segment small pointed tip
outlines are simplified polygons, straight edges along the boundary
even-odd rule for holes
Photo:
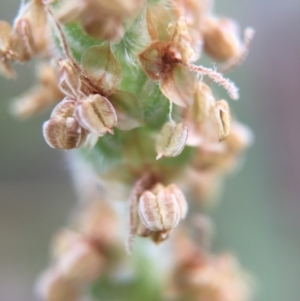
[[[112,129],[108,128],[107,127],[107,132],[111,134],[112,135],[114,135],[114,131]]]
[[[231,95],[231,98],[236,101],[240,98],[240,96],[237,90],[235,93]]]
[[[163,154],[161,153],[156,156],[156,160],[158,160],[162,158],[163,156]]]

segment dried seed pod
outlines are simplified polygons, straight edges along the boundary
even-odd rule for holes
[[[65,278],[57,269],[52,269],[45,272],[39,279],[36,290],[38,296],[42,298],[42,300],[53,301],[74,301],[78,300],[79,294],[79,290],[77,286],[71,281]]]
[[[81,240],[76,243],[72,245],[68,252],[67,252],[59,259],[58,267],[64,277],[76,283],[88,283],[93,280],[97,278],[105,263],[103,256],[97,251],[95,247],[91,245],[88,241]]]
[[[188,128],[181,123],[177,124],[169,122],[164,125],[157,138],[156,143],[157,160],[163,157],[163,156],[168,157],[175,157],[181,153],[185,145],[187,139],[188,133]]]
[[[226,61],[233,58],[238,56],[242,50],[243,46],[241,41],[237,24],[232,20],[225,18],[216,19],[212,17],[207,20],[204,32],[204,49],[210,56],[219,61]]]
[[[178,223],[180,219],[180,209],[177,201],[174,195],[167,190],[162,190],[156,195],[149,191],[144,192],[139,201],[139,215],[142,221],[147,228],[154,232],[163,231],[167,231],[173,229]]]
[[[19,13],[15,20],[14,28],[16,28],[16,24],[21,20],[25,20],[30,25],[31,31],[31,35],[34,47],[35,53],[38,53],[42,55],[48,55],[49,51],[48,47],[51,39],[49,38],[48,29],[48,22],[45,9],[45,4],[43,0],[31,0],[24,5],[19,12]]]
[[[221,100],[217,102],[216,103],[213,108],[213,115],[215,123],[217,127],[217,131],[219,139],[219,140],[223,140],[224,139],[229,135],[230,131],[230,124],[231,120],[230,111],[228,104],[225,100]]]
[[[50,147],[54,148],[58,148],[67,150],[70,149],[77,148],[82,145],[85,140],[86,136],[86,132],[80,125],[77,120],[73,117],[69,117],[65,118],[60,116],[54,116],[49,120],[44,123],[43,128],[43,134],[46,141]]]
[[[215,101],[211,90],[208,86],[201,82],[199,82],[197,86],[196,91],[194,95],[194,100],[193,105],[191,111],[193,120],[198,123],[200,123],[204,122],[207,117],[209,116],[210,110]]]
[[[187,210],[187,203],[185,198],[183,194],[179,188],[174,184],[172,184],[166,187],[159,183],[158,183],[149,191],[145,191],[142,195],[139,200],[138,210],[139,216],[141,220],[145,227],[153,232],[159,232],[162,234],[156,237],[156,241],[162,241],[168,236],[168,232],[172,230],[178,223],[182,219],[186,216]],[[147,232],[145,236],[150,236]]]
[[[117,117],[116,112],[109,100],[102,96],[98,94],[93,94],[95,95],[90,95],[86,98],[81,100],[77,105],[75,114],[76,118],[81,125],[90,132],[102,136],[108,132],[112,133],[114,132],[110,129],[117,124]]]

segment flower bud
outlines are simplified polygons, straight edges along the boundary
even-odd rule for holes
[[[164,125],[157,138],[156,143],[157,160],[163,157],[163,156],[168,157],[175,157],[181,153],[185,145],[187,139],[188,133],[188,128],[181,123],[176,124],[169,122]]]
[[[102,136],[108,132],[112,133],[114,132],[110,129],[117,124],[117,117],[116,112],[110,101],[98,94],[94,94],[89,96],[78,103],[75,114],[76,118],[81,125],[90,132]]]
[[[66,98],[53,109],[50,120],[46,121],[43,126],[43,134],[46,141],[51,147],[65,149],[65,150],[80,147],[84,142],[88,133],[83,129],[78,122],[73,116],[75,108],[75,104],[74,100]]]
[[[231,120],[230,111],[227,101],[221,100],[217,102],[216,103],[213,108],[213,114],[215,122],[216,123],[219,140],[223,140],[224,139],[229,135],[230,131],[230,124]]]
[[[64,118],[59,116],[55,116],[49,120],[44,123],[43,128],[43,134],[46,141],[52,148],[58,148],[67,150],[79,147],[81,145],[85,138],[86,133],[81,127],[75,118],[71,117]]]

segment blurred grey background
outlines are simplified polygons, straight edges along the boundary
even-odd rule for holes
[[[299,136],[300,128],[300,0],[276,1],[216,0],[216,12],[233,18],[239,21],[242,27],[250,25],[254,27],[257,33],[248,58],[244,64],[229,75],[240,88],[242,97],[239,102],[232,104],[240,120],[251,126],[255,133],[255,143],[248,154],[243,170],[228,179],[223,200],[213,214],[217,224],[217,234],[214,247],[218,250],[230,250],[238,256],[244,267],[250,271],[256,280],[256,301],[291,301],[299,300],[300,294],[300,144]],[[49,243],[53,233],[63,225],[76,200],[69,177],[63,152],[50,149],[43,140],[41,129],[42,122],[47,119],[48,113],[26,122],[20,122],[9,115],[8,111],[11,100],[32,85],[34,81],[33,71],[27,66],[19,67],[19,77],[17,81],[10,81],[0,78],[0,155],[0,300],[10,301],[33,300],[33,286],[37,274],[45,268],[49,259]],[[0,18],[11,22],[18,8],[19,0],[1,1],[0,8]]]

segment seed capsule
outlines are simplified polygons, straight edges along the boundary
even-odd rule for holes
[[[94,94],[89,96],[78,103],[75,114],[76,118],[81,125],[83,127],[89,131],[89,132],[94,133],[100,136],[104,135],[108,132],[112,133],[114,132],[110,129],[117,124],[117,117],[116,112],[114,108],[110,102],[104,97],[98,94]]]
[[[74,117],[70,117],[64,118],[59,116],[55,116],[49,120],[44,123],[43,128],[43,134],[46,141],[52,148],[58,148],[67,150],[79,147],[85,139],[86,135],[86,131],[82,128]]]
[[[46,121],[43,126],[43,134],[46,141],[50,146],[54,148],[58,148],[67,150],[79,147],[83,144],[85,140],[87,135],[87,131],[81,127],[79,123],[73,115],[74,114],[75,106],[74,100],[66,98],[53,109],[50,120]]]
[[[192,116],[195,122],[200,123],[204,122],[207,117],[208,117],[211,107],[212,106],[214,102],[214,98],[212,94],[211,89],[206,85],[200,82],[199,81],[196,91],[194,95],[194,100],[192,108]]]
[[[187,139],[188,133],[188,128],[181,123],[180,124],[176,124],[169,122],[164,125],[157,138],[156,143],[157,160],[163,157],[163,156],[168,157],[175,157],[181,153],[185,145]]]
[[[169,230],[173,228],[178,224],[179,220],[179,207],[174,196],[170,192],[166,191],[161,191],[155,196],[152,192],[146,191],[140,199],[139,210],[139,215],[141,219],[147,228],[154,232],[161,231],[165,231]]]
[[[181,218],[185,217],[187,210],[187,205],[184,197],[181,191],[177,187],[176,185],[171,185],[167,187],[160,186],[155,188],[151,191],[145,191],[140,198],[139,203],[138,212],[139,210],[139,216],[144,225],[150,230],[154,232],[166,232],[176,227]]]
[[[227,101],[221,100],[217,102],[216,103],[213,108],[213,114],[215,122],[216,123],[219,140],[223,140],[229,135],[230,131],[230,124],[231,120],[230,111]]]

